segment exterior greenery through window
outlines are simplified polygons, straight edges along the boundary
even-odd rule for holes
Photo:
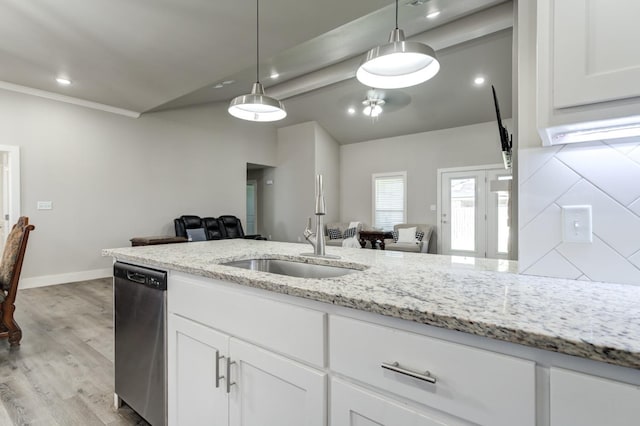
[[[373,182],[373,226],[388,231],[392,230],[395,224],[406,223],[406,172],[395,172],[393,173],[387,173],[373,174],[372,178]]]

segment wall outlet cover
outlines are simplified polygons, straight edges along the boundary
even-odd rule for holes
[[[562,206],[562,238],[563,242],[582,243],[592,243],[593,239],[592,232],[592,205],[572,205],[570,206]]]
[[[51,210],[52,208],[52,201],[37,201],[37,210]]]

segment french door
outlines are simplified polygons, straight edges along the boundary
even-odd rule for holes
[[[464,256],[498,258],[507,259],[509,254],[509,240],[510,172],[502,168],[484,168],[468,169],[439,169],[440,190],[439,205],[441,247],[440,252],[444,254]]]

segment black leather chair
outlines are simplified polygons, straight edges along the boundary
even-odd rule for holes
[[[228,215],[223,215],[216,219],[212,217],[203,218],[193,215],[184,215],[174,220],[174,224],[176,236],[187,238],[191,241],[189,234],[205,235],[200,239],[213,240],[232,238],[240,238],[266,240],[266,238],[258,234],[252,235],[245,235],[242,226],[241,221],[236,216]]]
[[[225,229],[229,238],[239,238],[250,239],[267,240],[259,234],[245,235],[240,219],[235,216],[231,215],[223,215],[218,218],[218,220]]]
[[[221,239],[230,238],[227,233],[227,231],[224,226],[222,226],[219,220],[215,218],[211,217],[207,217],[202,219],[202,225],[205,230],[207,240],[217,240]]]
[[[223,215],[218,218],[218,220],[225,229],[229,238],[244,238],[245,235],[243,229],[241,222],[237,217],[230,215]]]
[[[184,215],[174,220],[174,224],[176,235],[180,237],[189,238],[187,231],[187,229],[194,229],[203,228],[202,220],[199,216],[191,215]]]

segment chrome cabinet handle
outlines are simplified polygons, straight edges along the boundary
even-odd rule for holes
[[[236,364],[236,362],[235,361],[231,361],[231,357],[227,358],[226,371],[227,378],[226,385],[226,392],[230,394],[231,388],[231,386],[236,384],[237,383],[231,381],[231,373],[230,369],[232,364]]]
[[[415,378],[421,380],[434,384],[436,383],[436,378],[428,371],[422,372],[424,373],[414,371],[401,367],[398,362],[388,363],[384,362],[381,364],[381,368],[392,371],[397,373]]]
[[[215,374],[216,376],[215,380],[215,384],[216,388],[219,388],[220,383],[220,379],[221,380],[225,378],[225,376],[220,376],[220,360],[225,358],[225,356],[224,355],[220,355],[218,350],[216,350],[216,357]]]

